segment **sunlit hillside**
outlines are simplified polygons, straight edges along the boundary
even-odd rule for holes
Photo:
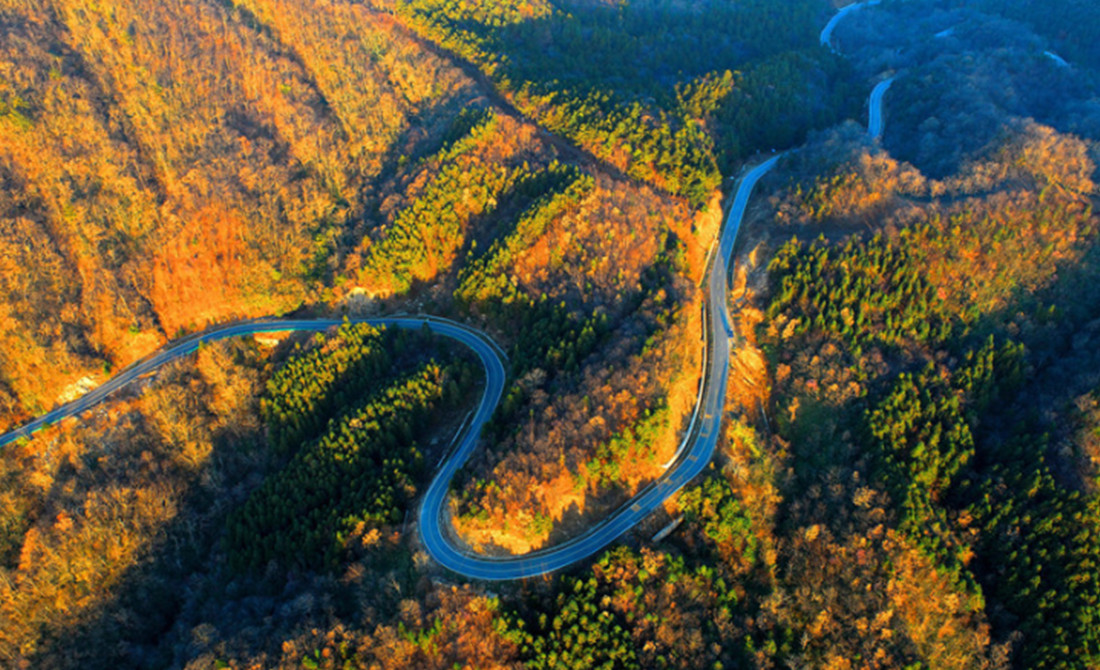
[[[891,0],[857,5],[823,33],[848,0],[0,0],[0,432],[60,408],[66,418],[29,435],[0,435],[0,668],[594,668],[1077,669],[1100,668],[1100,175],[1100,70],[1097,11],[1087,1]],[[117,379],[129,382],[101,402],[79,400]],[[157,355],[155,370],[130,367]]]

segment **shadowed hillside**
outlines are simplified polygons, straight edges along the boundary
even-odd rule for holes
[[[1100,221],[1097,216],[1098,104],[1092,4],[1074,0],[1044,9],[1018,0],[889,0],[851,12],[824,48],[818,33],[839,4],[821,0],[116,0],[0,1],[0,428],[44,412],[179,336],[249,316],[435,315],[484,331],[504,353],[503,395],[468,461],[451,482],[441,524],[446,543],[494,556],[552,548],[584,533],[658,478],[685,435],[703,369],[703,280],[731,180],[782,148],[748,205],[732,265],[729,386],[719,424],[715,462],[602,553],[536,579],[483,583],[445,570],[428,555],[418,526],[425,492],[499,374],[485,375],[470,352],[430,333],[343,323],[324,333],[256,336],[203,345],[82,415],[0,449],[0,666],[18,668],[762,668],[1095,668],[1100,661]],[[888,76],[885,135],[872,140],[861,122],[867,92]]]

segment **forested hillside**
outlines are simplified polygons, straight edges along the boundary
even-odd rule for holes
[[[1063,2],[1043,13],[1019,0],[892,0],[852,13],[824,48],[818,34],[836,7],[825,0],[506,0],[117,0],[0,0],[0,428],[16,424],[86,390],[175,337],[248,316],[433,314],[483,329],[507,355],[503,399],[450,489],[442,526],[448,540],[474,553],[506,555],[553,547],[586,531],[665,471],[693,412],[704,350],[701,282],[722,216],[722,190],[761,154],[796,146],[758,186],[739,238],[730,296],[735,334],[719,448],[714,464],[608,550],[544,578],[490,584],[458,577],[434,563],[419,540],[417,505],[487,386],[474,356],[447,339],[348,323],[317,335],[264,335],[204,346],[79,417],[0,450],[0,666],[19,668],[1028,668],[1092,668],[1100,664],[1100,219],[1096,214],[1100,129],[1092,4]],[[868,90],[893,75],[881,141],[856,122]]]
[[[1055,4],[1038,16],[1028,3],[1017,0],[978,0],[974,4],[980,10],[1026,23],[1031,29],[1054,42],[1054,46],[1068,58],[1094,69],[1100,68],[1100,23],[1100,10],[1095,4],[1082,0],[1070,0]]]
[[[834,153],[829,145],[848,141],[852,156],[806,185],[799,180],[778,199],[787,230],[822,231],[834,238],[783,243],[768,265],[767,311],[758,333],[773,383],[770,400],[778,457],[789,462],[786,490],[812,492],[809,501],[790,499],[779,534],[829,538],[813,551],[839,557],[845,543],[889,529],[940,583],[963,608],[942,630],[959,637],[950,650],[889,650],[898,665],[917,652],[937,667],[973,667],[1004,655],[1017,667],[1092,667],[1100,653],[1094,625],[1100,593],[1094,566],[1100,557],[1100,520],[1086,462],[1063,426],[1073,420],[1075,396],[1088,393],[1097,381],[1091,368],[1049,367],[1052,358],[1070,355],[1069,343],[1090,330],[1100,295],[1084,279],[1095,274],[1097,220],[1092,210],[1094,165],[1083,142],[1045,127],[1024,123],[1003,127],[1004,139],[945,181],[927,179],[849,135],[834,134],[797,159],[796,172]],[[857,635],[859,620],[840,617],[834,629],[806,627],[814,642],[796,654],[805,661],[875,651],[873,636]],[[814,583],[798,571],[782,571],[778,585],[796,590]],[[868,600],[853,593],[844,596],[846,609]],[[894,561],[872,549],[867,562]],[[869,224],[876,232],[840,234]]]
[[[1074,53],[1069,63],[1059,59],[1070,56],[1065,40],[1089,43],[1088,33],[1096,24],[1089,17],[1094,8],[1059,2],[1056,9],[1029,28],[1023,3],[1001,2],[941,2],[933,0],[894,0],[889,10],[859,12],[839,27],[836,36],[855,66],[871,78],[886,72],[903,72],[889,93],[891,123],[887,125],[885,141],[892,154],[919,167],[926,175],[942,179],[960,169],[964,161],[997,139],[1004,117],[1030,118],[1064,132],[1094,139],[1100,138],[1099,63]],[[1058,30],[1050,29],[1063,11],[1081,21],[1071,28],[1060,24]]]
[[[187,631],[209,613],[247,612],[291,584],[286,575],[306,570],[310,576],[297,593],[307,599],[320,596],[319,586],[350,561],[377,555],[383,565],[406,551],[396,546],[406,508],[425,482],[425,463],[440,456],[445,443],[433,426],[454,428],[477,392],[479,368],[425,335],[346,325],[333,334],[287,342],[272,353],[252,341],[201,349],[195,360],[176,364],[139,398],[113,406],[109,414],[75,430],[54,430],[55,451],[43,453],[37,441],[5,450],[2,475],[5,485],[0,512],[0,603],[0,657],[5,665],[167,667],[174,652],[157,642],[182,624]],[[245,614],[242,629],[254,624]]]
[[[819,0],[684,3],[664,0],[606,3],[535,0],[516,2],[424,0],[372,0],[379,7],[394,13],[418,32],[478,65],[518,108],[552,132],[562,135],[628,174],[702,206],[721,182],[720,167],[727,170],[756,150],[796,145],[808,129],[831,124],[852,108],[844,61],[816,44],[819,21],[828,8]]]
[[[320,298],[337,265],[342,238],[358,228],[404,156],[440,136],[454,114],[477,93],[455,67],[421,48],[359,5],[325,2],[283,9],[301,15],[286,26],[263,23],[261,9],[218,3],[114,2],[110,3],[62,2],[4,2],[0,9],[4,26],[0,82],[3,188],[3,324],[0,339],[0,394],[4,399],[4,424],[48,408],[85,374],[95,380],[183,332],[236,317],[284,312]]]
[[[4,4],[6,55],[0,85],[8,205],[0,355],[0,425],[10,425],[82,393],[168,339],[235,318],[286,313],[378,312],[418,307],[486,325],[512,355],[512,382],[494,426],[494,442],[465,473],[456,520],[468,541],[516,550],[546,544],[562,521],[584,524],[657,475],[685,425],[698,377],[699,277],[717,225],[720,176],[754,151],[797,143],[810,128],[830,124],[855,107],[846,62],[816,44],[816,26],[829,9],[818,0],[776,6],[760,2],[687,8],[664,1],[622,5],[361,3],[339,0],[92,4],[60,1]]]
[[[960,3],[899,3],[846,24],[837,38],[859,53],[899,67],[899,78],[887,99],[888,128],[882,144],[868,140],[861,127],[844,126],[818,136],[788,162],[756,230],[760,265],[745,279],[761,312],[745,311],[744,327],[752,330],[743,355],[754,351],[766,360],[768,423],[779,497],[777,593],[785,594],[780,619],[791,636],[787,654],[798,663],[827,666],[844,658],[877,659],[863,667],[895,667],[918,663],[933,667],[1089,668],[1100,658],[1096,628],[1100,591],[1094,567],[1100,559],[1100,519],[1095,489],[1092,395],[1098,381],[1091,343],[1100,296],[1096,290],[1095,147],[1087,105],[1092,75],[1043,55],[1047,43],[1021,26],[983,18]],[[900,617],[906,622],[905,645],[887,641],[875,628]],[[888,600],[905,588],[920,588],[920,613]],[[866,593],[856,587],[872,566],[891,566]],[[991,49],[989,32],[1005,37]]]

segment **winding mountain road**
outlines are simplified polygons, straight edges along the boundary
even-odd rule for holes
[[[472,579],[505,580],[532,577],[561,569],[600,551],[640,522],[705,469],[713,455],[720,435],[730,359],[730,340],[734,334],[728,309],[729,267],[739,230],[754,188],[784,154],[778,154],[751,169],[742,177],[706,275],[707,297],[705,304],[706,363],[699,397],[681,452],[664,473],[611,515],[581,535],[553,547],[523,555],[498,558],[472,554],[457,546],[444,532],[448,489],[454,476],[476,448],[481,431],[499,403],[506,380],[504,351],[484,333],[464,324],[429,316],[402,316],[349,320],[353,322],[415,330],[426,326],[433,332],[467,346],[477,355],[486,372],[486,384],[479,405],[461,437],[458,447],[440,466],[428,488],[418,512],[420,534],[427,552],[444,567]],[[202,344],[234,337],[276,332],[324,331],[342,324],[343,320],[260,319],[240,322],[186,338],[128,367],[95,390],[1,436],[0,447],[30,436],[36,431],[89,410],[123,388],[169,362],[195,352]],[[870,101],[870,133],[876,137],[882,133],[882,97],[889,85],[889,79],[876,87]],[[862,6],[878,4],[878,0],[848,6],[832,18],[821,34],[822,44],[828,45],[832,31],[842,18]]]
[[[876,140],[881,138],[884,131],[884,124],[883,103],[885,95],[895,80],[894,76],[882,81],[874,87],[870,96],[869,103],[868,133],[872,139]]]
[[[451,480],[476,448],[481,430],[499,403],[506,379],[503,351],[484,333],[471,327],[436,317],[398,317],[349,320],[353,322],[415,330],[427,326],[431,331],[469,347],[477,355],[486,371],[486,385],[480,402],[454,453],[441,464],[423,499],[419,512],[419,526],[425,549],[442,565],[466,577],[489,580],[504,580],[536,576],[568,566],[603,549],[659,507],[665,500],[703,471],[713,455],[719,437],[725,397],[732,329],[727,307],[728,265],[751,193],[759,179],[773,167],[781,156],[776,156],[749,171],[741,181],[707,277],[708,295],[706,314],[708,362],[695,420],[686,442],[687,448],[665,473],[609,517],[580,536],[549,549],[515,557],[494,558],[470,554],[455,546],[444,532],[447,496]],[[237,323],[188,338],[133,365],[90,393],[1,436],[0,447],[32,434],[41,428],[87,411],[121,389],[170,362],[195,352],[203,343],[262,333],[302,331],[324,331],[342,324],[342,319],[290,320],[264,319]]]
[[[476,444],[476,434],[468,434],[458,452],[444,464],[429,488],[421,507],[419,520],[422,539],[427,550],[442,565],[468,577],[487,580],[504,580],[531,577],[560,569],[596,553],[617,539],[663,504],[669,497],[701,473],[712,458],[719,438],[726,392],[732,330],[727,306],[728,266],[742,219],[752,192],[759,179],[772,169],[781,156],[775,156],[748,172],[741,180],[719,244],[719,252],[714,257],[707,276],[708,296],[706,306],[708,361],[694,425],[689,426],[688,447],[666,472],[607,518],[581,535],[549,549],[518,556],[497,558],[470,555],[455,547],[443,533],[442,522],[449,481]]]
[[[708,295],[706,314],[708,362],[694,425],[690,426],[686,449],[665,473],[609,517],[580,536],[547,550],[513,557],[494,558],[471,554],[454,545],[444,532],[447,496],[451,480],[476,448],[481,430],[499,403],[506,379],[503,351],[484,333],[471,327],[436,317],[398,317],[349,320],[353,322],[415,330],[427,326],[431,331],[469,347],[477,355],[486,371],[486,386],[475,413],[453,454],[443,462],[430,485],[419,509],[419,526],[425,549],[442,565],[466,577],[489,580],[504,580],[536,576],[568,566],[603,549],[663,504],[665,500],[703,471],[713,455],[719,437],[725,397],[732,327],[727,307],[728,266],[746,207],[756,182],[778,162],[778,155],[749,171],[741,181],[707,277]],[[202,344],[230,338],[271,332],[324,331],[342,324],[342,319],[290,320],[264,319],[237,323],[188,338],[133,365],[90,393],[1,436],[0,447],[32,434],[41,428],[87,411],[121,389],[170,362],[195,352]]]
[[[322,332],[340,325],[345,321],[330,319],[296,320],[289,319],[259,319],[240,322],[186,338],[130,366],[94,390],[81,397],[0,436],[0,448],[22,438],[29,438],[37,431],[68,418],[77,416],[101,403],[120,390],[139,379],[154,372],[164,365],[194,352],[203,344],[235,337],[281,332]],[[363,323],[418,331],[426,325],[433,332],[460,342],[476,352],[486,369],[487,385],[483,406],[489,399],[490,393],[497,385],[496,396],[498,400],[503,387],[505,376],[503,361],[504,354],[500,347],[481,331],[450,320],[433,317],[412,317],[398,316],[392,317],[348,320],[353,323]],[[495,399],[489,408],[490,414],[495,405]]]
[[[820,35],[820,44],[834,51],[831,43],[832,33],[840,22],[852,13],[866,6],[872,6],[880,4],[881,0],[865,0],[867,1],[853,3],[841,9],[835,14],[830,19],[823,29]]]

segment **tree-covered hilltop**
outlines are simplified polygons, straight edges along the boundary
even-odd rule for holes
[[[855,109],[844,61],[816,43],[826,5],[816,0],[776,3],[757,0],[739,3],[646,1],[609,4],[582,2],[452,2],[448,0],[395,0],[373,4],[395,14],[419,33],[478,65],[519,109],[551,131],[565,137],[628,174],[683,197],[697,207],[706,203],[721,181],[720,168],[727,171],[754,152],[797,144],[809,129],[829,125]]]
[[[765,317],[757,333],[771,376],[770,403],[777,452],[791,467],[780,490],[812,493],[781,506],[780,539],[828,532],[840,544],[887,528],[933,571],[945,592],[965,605],[967,615],[944,628],[970,641],[925,657],[919,645],[894,660],[922,659],[932,667],[962,667],[1001,662],[1023,668],[1088,668],[1100,657],[1095,621],[1100,614],[1100,585],[1094,568],[1100,556],[1093,459],[1064,426],[1084,420],[1076,412],[1099,381],[1083,343],[1090,337],[1100,296],[1093,285],[1098,250],[1092,162],[1087,142],[1030,121],[1002,118],[998,141],[967,157],[964,168],[937,181],[893,160],[884,150],[844,130],[822,136],[791,163],[791,181],[773,197],[780,211],[767,278]],[[844,628],[818,628],[805,620],[793,631],[814,641],[791,653],[802,662],[819,662],[839,654],[871,653],[873,638]],[[796,572],[788,572],[776,583],[789,589],[811,584]],[[814,242],[789,239],[792,230],[819,236]]]
[[[450,63],[425,49],[359,4],[341,2],[269,3],[120,1],[107,4],[54,0],[46,2],[6,2],[0,9],[4,30],[0,40],[0,162],[3,181],[0,289],[0,425],[49,410],[82,379],[95,382],[182,333],[235,318],[281,313],[324,298],[349,244],[349,232],[362,226],[408,158],[433,148],[457,112],[478,95],[472,82]]]
[[[508,420],[532,422],[529,431],[498,431],[499,447],[473,466],[469,480],[507,486],[518,475],[524,482],[503,498],[466,495],[472,506],[491,509],[491,522],[477,532],[500,533],[501,516],[547,519],[534,534],[515,523],[515,546],[544,543],[571,504],[592,515],[653,479],[668,450],[665,439],[682,428],[697,377],[698,279],[719,219],[717,173],[709,162],[708,183],[694,191],[697,208],[600,155],[564,141],[502,98],[498,87],[375,5],[344,0],[204,0],[184,6],[128,0],[110,7],[54,0],[5,4],[0,96],[5,231],[0,265],[0,426],[12,426],[76,396],[172,338],[236,319],[259,316],[429,311],[486,326],[512,357]],[[557,490],[587,477],[576,464],[593,463],[617,434],[646,435],[633,443],[639,462],[616,477],[592,477],[584,492],[564,499]],[[716,97],[736,79],[717,75],[668,94],[683,97],[698,118],[681,129],[703,144],[711,143],[704,121]],[[587,412],[602,407],[607,422],[565,435],[554,430],[557,416]],[[660,134],[625,118],[615,121],[641,146]],[[687,174],[697,155],[665,155],[660,169]],[[628,29],[597,12],[583,19],[605,32]],[[655,412],[664,418],[659,430],[640,431],[637,425]],[[563,449],[570,466],[568,476],[554,481]],[[652,32],[652,18],[636,29]]]
[[[1029,3],[1012,0],[970,0],[959,2],[935,0],[889,0],[885,6],[856,13],[838,27],[836,37],[855,68],[869,78],[891,71],[904,73],[889,91],[888,122],[884,143],[895,157],[913,163],[928,177],[943,178],[963,168],[965,160],[996,140],[1004,117],[1030,118],[1068,134],[1100,139],[1100,108],[1096,103],[1100,72],[1100,61],[1095,58],[1095,7],[1089,3],[1065,2],[1053,5],[1039,19]]]
[[[0,450],[0,666],[19,668],[763,668],[1096,668],[1100,658],[1100,259],[1091,4],[1066,1],[1044,18],[1015,0],[888,0],[855,13],[833,35],[842,58],[816,44],[832,3],[798,2],[203,0],[180,3],[0,2],[0,204],[0,287],[0,410],[8,422],[51,404],[69,382],[122,364],[182,328],[300,306],[305,314],[420,312],[455,318],[485,330],[506,356],[505,392],[470,461],[453,480],[442,529],[457,546],[499,554],[551,547],[589,529],[664,472],[694,409],[703,349],[700,281],[719,220],[717,198],[698,206],[709,183],[753,151],[803,142],[758,184],[734,251],[730,377],[715,463],[612,546],[557,573],[509,583],[470,580],[435,566],[418,538],[417,507],[437,465],[449,454],[483,388],[475,360],[444,338],[346,323],[323,334],[261,336],[206,345],[76,419]],[[892,70],[884,138],[870,139],[850,105]]]

